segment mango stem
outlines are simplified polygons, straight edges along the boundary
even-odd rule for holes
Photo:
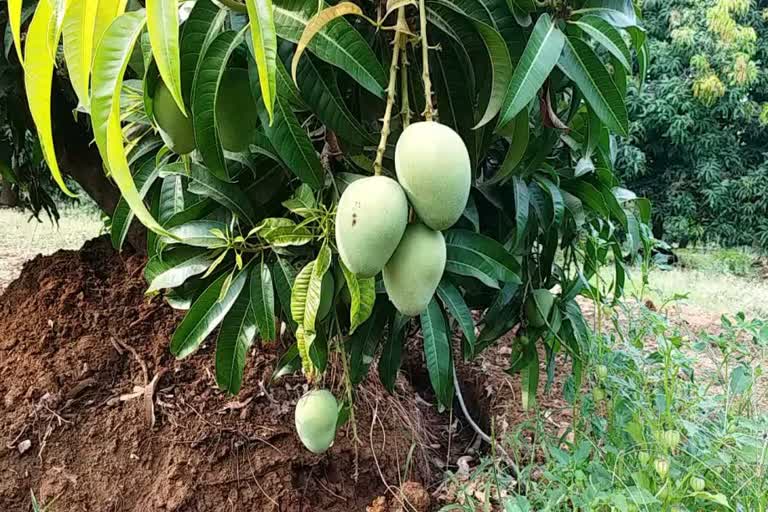
[[[431,82],[429,70],[428,52],[429,48],[427,34],[427,21],[425,4],[425,0],[419,0],[420,32],[422,51],[422,62],[423,74],[422,72],[425,96],[425,107],[424,116],[426,121],[433,121],[433,112],[431,86]]]

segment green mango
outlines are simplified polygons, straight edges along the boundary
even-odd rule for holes
[[[554,303],[554,296],[548,289],[535,289],[527,299],[525,305],[526,316],[530,325],[534,327],[545,327]]]
[[[461,137],[449,127],[435,122],[418,122],[410,125],[403,131],[397,143],[395,151],[395,166],[398,179],[421,221],[431,228],[438,231],[444,230],[455,224],[466,208],[471,186],[471,169],[468,151]]]
[[[372,277],[379,273],[397,248],[407,225],[408,209],[407,199],[400,185],[393,179],[382,176],[373,176],[356,180],[347,186],[341,197],[338,205],[335,224],[336,243],[341,259],[350,271],[364,277]]]
[[[242,152],[247,150],[258,122],[258,114],[257,107],[251,92],[247,70],[238,68],[229,68],[223,73],[219,86],[215,109],[217,130],[222,147],[226,150],[233,152]]]
[[[327,317],[331,309],[333,302],[335,287],[334,279],[332,271],[328,271],[324,274],[321,286],[321,294],[320,303],[318,308],[317,319],[322,320]]]
[[[299,438],[306,448],[317,455],[326,451],[334,441],[338,416],[338,406],[335,398],[332,393],[324,389],[310,391],[303,395],[297,403],[295,411],[295,425]]]
[[[409,224],[397,249],[383,270],[383,278],[386,290],[390,300],[401,313],[408,316],[416,316],[423,312],[432,298],[445,270],[446,260],[446,245],[442,233],[431,229],[423,224]]]
[[[191,117],[186,117],[178,107],[175,102],[170,91],[161,80],[155,88],[152,107],[155,121],[159,128],[160,134],[166,145],[174,152],[182,155],[192,152],[195,148],[194,130]]]

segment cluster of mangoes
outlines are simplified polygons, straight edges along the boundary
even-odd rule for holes
[[[385,287],[390,300],[400,313],[409,316],[419,315],[429,304],[442,277],[446,263],[446,243],[441,232],[456,223],[466,207],[471,186],[471,169],[468,151],[461,137],[447,126],[429,121],[411,124],[403,131],[396,145],[395,162],[397,180],[383,176],[366,177],[353,182],[346,188],[339,201],[336,218],[336,241],[340,257],[351,271],[363,277],[372,277],[382,272]],[[410,202],[418,220],[408,225]]]
[[[252,98],[247,70],[239,68],[228,68],[222,73],[215,105],[215,118],[220,142],[225,151],[240,152],[247,150],[258,119],[257,107]],[[192,116],[185,116],[176,104],[170,91],[162,81],[158,81],[153,96],[153,115],[163,141],[173,152],[182,155],[192,152],[196,148]]]

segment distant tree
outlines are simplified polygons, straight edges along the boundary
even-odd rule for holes
[[[768,71],[768,2],[743,0],[646,0],[643,5],[651,57],[647,81],[642,89],[631,85],[628,97],[632,122],[630,142],[620,147],[617,168],[631,188],[651,198],[654,203],[654,231],[669,241],[685,244],[691,241],[715,242],[726,245],[752,245],[768,248]]]

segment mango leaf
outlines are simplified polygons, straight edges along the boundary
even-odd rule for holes
[[[388,17],[394,11],[401,7],[405,7],[410,5],[417,6],[418,4],[416,0],[387,0],[386,8],[386,12],[384,18]]]
[[[272,341],[276,339],[275,299],[272,275],[268,266],[262,261],[258,265],[254,265],[251,275],[250,282],[250,291],[251,303],[256,322],[261,336],[264,341]]]
[[[24,78],[26,91],[30,112],[38,132],[40,145],[46,162],[56,183],[65,194],[72,197],[76,196],[66,185],[58,165],[54,146],[51,115],[51,95],[54,61],[48,49],[48,27],[54,20],[55,13],[48,1],[38,3],[27,33],[25,49]]]
[[[378,97],[383,97],[386,75],[383,68],[365,39],[344,18],[336,18],[326,24],[307,45],[308,49],[322,60],[341,68],[366,89]],[[315,11],[317,3],[300,0],[279,0],[273,2],[276,32],[279,37],[295,43],[299,41]]]
[[[284,319],[294,333],[297,325],[292,316],[291,309],[291,304],[292,290],[296,275],[295,269],[291,266],[289,262],[279,257],[278,256],[272,267],[272,276],[283,313],[285,317]]]
[[[246,290],[239,294],[236,300],[222,321],[216,344],[215,368],[217,385],[222,389],[234,395],[240,391],[247,353],[254,340],[257,331],[257,327],[252,308],[252,295]]]
[[[221,9],[210,0],[197,0],[183,27],[180,45],[181,71],[181,80],[182,94],[186,104],[191,106],[193,99],[193,85],[202,60],[200,56],[204,55],[209,45],[218,34],[227,16],[227,9]]]
[[[175,288],[182,285],[191,277],[201,274],[207,270],[213,260],[210,251],[196,248],[181,247],[172,251],[168,251],[161,256],[154,256],[149,260],[145,269],[145,275],[150,285],[145,293],[149,294],[164,289]]]
[[[349,358],[349,376],[353,385],[359,384],[366,377],[378,346],[381,341],[387,320],[390,315],[392,308],[386,299],[381,298],[377,303],[372,314],[367,321],[362,324],[353,335],[348,338],[347,343]]]
[[[251,231],[255,233],[274,247],[283,247],[304,245],[313,239],[312,233],[305,226],[297,225],[293,220],[282,218],[267,218],[258,226]]]
[[[182,176],[176,175],[164,177],[160,187],[160,201],[158,206],[157,215],[158,220],[164,227],[168,228],[167,222],[176,215],[185,210],[186,202],[184,195],[184,190],[185,182]]]
[[[540,187],[550,196],[553,214],[553,218],[552,221],[553,225],[560,225],[564,214],[565,208],[564,200],[559,188],[554,183],[548,179],[537,175],[536,180]]]
[[[462,332],[467,342],[470,353],[474,353],[476,338],[474,321],[470,311],[459,290],[449,279],[444,276],[437,288],[437,294],[446,309],[453,318],[457,321]]]
[[[277,93],[276,82],[277,58],[277,39],[273,11],[272,0],[246,0],[246,6],[250,24],[252,46],[259,78],[261,95],[269,115],[270,124],[273,122],[273,116],[274,104]]]
[[[498,282],[520,282],[519,272],[520,268],[516,259],[498,242],[486,236],[471,231],[455,229],[445,233],[447,253],[446,271],[452,273],[476,278],[488,286],[498,289]]]
[[[120,92],[122,88],[123,78],[131,52],[145,24],[144,10],[140,10],[123,14],[113,22],[104,34],[96,53],[93,70],[91,108],[92,112],[92,122],[96,143],[106,161],[112,177],[124,198],[139,221],[152,231],[165,236],[171,236],[153,217],[144,204],[137,190],[129,168],[123,142],[120,114]]]
[[[21,28],[22,8],[23,0],[8,0],[8,21],[17,55],[20,63],[23,65],[24,61],[22,53],[21,40]]]
[[[560,68],[576,85],[582,93],[595,113],[606,126],[623,136],[627,136],[629,123],[627,108],[619,91],[609,72],[589,45],[578,38],[568,38],[559,63]]]
[[[306,132],[300,124],[287,101],[279,90],[275,102],[274,123],[270,126],[267,112],[262,102],[259,103],[259,115],[266,135],[272,145],[290,171],[315,190],[322,188],[324,172],[320,160]]]
[[[639,21],[636,14],[632,0],[588,0],[581,8],[573,11],[571,16],[588,15],[595,15],[601,17],[617,28],[639,27]]]
[[[539,18],[528,41],[524,52],[513,74],[507,90],[497,127],[502,128],[512,121],[517,114],[534,98],[548,76],[557,63],[562,52],[565,41],[565,37],[548,14],[544,13]]]
[[[172,175],[187,176],[190,180],[188,191],[194,194],[212,199],[251,224],[255,223],[256,215],[250,200],[240,185],[231,183],[221,180],[215,176],[206,168],[198,164],[190,163],[188,172],[183,163],[173,163],[162,167],[160,171],[161,175]]]
[[[103,0],[99,0],[97,8],[96,20],[93,33],[93,48],[98,48],[102,38],[107,29],[114,20],[125,12],[127,4],[127,0],[113,0],[109,1]]]
[[[171,353],[178,358],[184,358],[194,353],[205,339],[221,322],[232,307],[239,296],[245,285],[250,269],[243,269],[233,277],[225,294],[220,298],[221,293],[226,281],[230,280],[231,274],[223,274],[210,285],[206,289],[196,300],[178,326],[171,339]]]
[[[231,31],[224,32],[215,38],[201,57],[201,62],[194,83],[193,102],[192,107],[195,138],[199,153],[210,172],[220,179],[228,181],[229,177],[223,151],[217,130],[216,105],[220,81],[232,53],[242,41],[245,29],[239,32]]]
[[[310,56],[306,56],[298,66],[297,82],[302,97],[324,125],[331,129],[343,140],[361,146],[372,143],[372,137],[361,125],[357,118],[345,104],[337,83],[335,73],[331,67]]]
[[[110,231],[112,244],[115,249],[120,250],[124,242],[134,217],[134,214],[124,199],[121,197],[113,212]],[[158,169],[153,159],[149,159],[141,165],[133,178],[141,198],[145,198],[158,176]]]
[[[273,382],[285,375],[292,374],[301,368],[301,362],[298,347],[296,343],[293,343],[288,349],[280,358],[276,364],[270,381]]]
[[[291,314],[293,319],[303,331],[303,326],[305,318],[305,314],[307,307],[307,296],[316,260],[312,260],[303,267],[296,276],[292,288],[290,307]],[[316,308],[319,304],[315,304]]]
[[[78,98],[78,108],[88,111],[90,107],[90,93],[89,89],[91,68],[94,48],[92,35],[95,28],[98,4],[98,0],[82,0],[71,2],[65,17],[63,27],[64,53],[67,68],[72,86]]]
[[[593,40],[600,44],[616,58],[628,72],[632,71],[630,51],[620,32],[612,25],[600,17],[593,15],[583,16],[583,17],[572,23],[591,36]]]
[[[367,278],[363,278],[358,276],[348,269],[341,260],[339,260],[350,294],[351,299],[350,316],[350,334],[354,333],[357,327],[366,321],[372,312],[376,297],[375,286],[375,277]]]
[[[166,244],[181,243],[195,247],[214,248],[220,248],[226,245],[224,240],[215,234],[217,231],[222,232],[228,227],[223,222],[210,220],[194,220],[168,229],[173,238],[164,238],[163,240]]]
[[[520,163],[525,155],[529,142],[530,137],[529,118],[528,110],[525,108],[518,113],[513,122],[505,130],[505,134],[511,137],[511,142],[501,166],[501,167],[491,181],[495,183],[502,181],[512,174]]]
[[[402,351],[407,328],[410,318],[396,311],[391,321],[387,338],[382,349],[378,364],[379,376],[381,381],[384,386],[390,393],[394,392],[394,388],[397,374],[401,365]]]
[[[528,356],[528,364],[520,369],[521,376],[522,398],[522,405],[524,410],[528,410],[535,405],[536,395],[539,379],[539,357],[534,343],[530,342],[526,349]]]
[[[452,358],[449,332],[447,328],[443,312],[434,296],[428,306],[420,316],[426,362],[431,383],[439,404],[447,408],[451,406],[454,391],[452,377]]]
[[[332,258],[332,254],[330,248],[325,243],[320,250],[313,266],[309,283],[308,284],[302,322],[306,335],[314,337],[316,325],[316,319],[321,299],[321,291],[323,278],[330,266]]]
[[[179,29],[178,0],[146,0],[146,8],[147,26],[153,57],[163,81],[167,87],[180,110],[186,115],[186,108],[183,100],[181,86],[181,65],[179,53]]]

